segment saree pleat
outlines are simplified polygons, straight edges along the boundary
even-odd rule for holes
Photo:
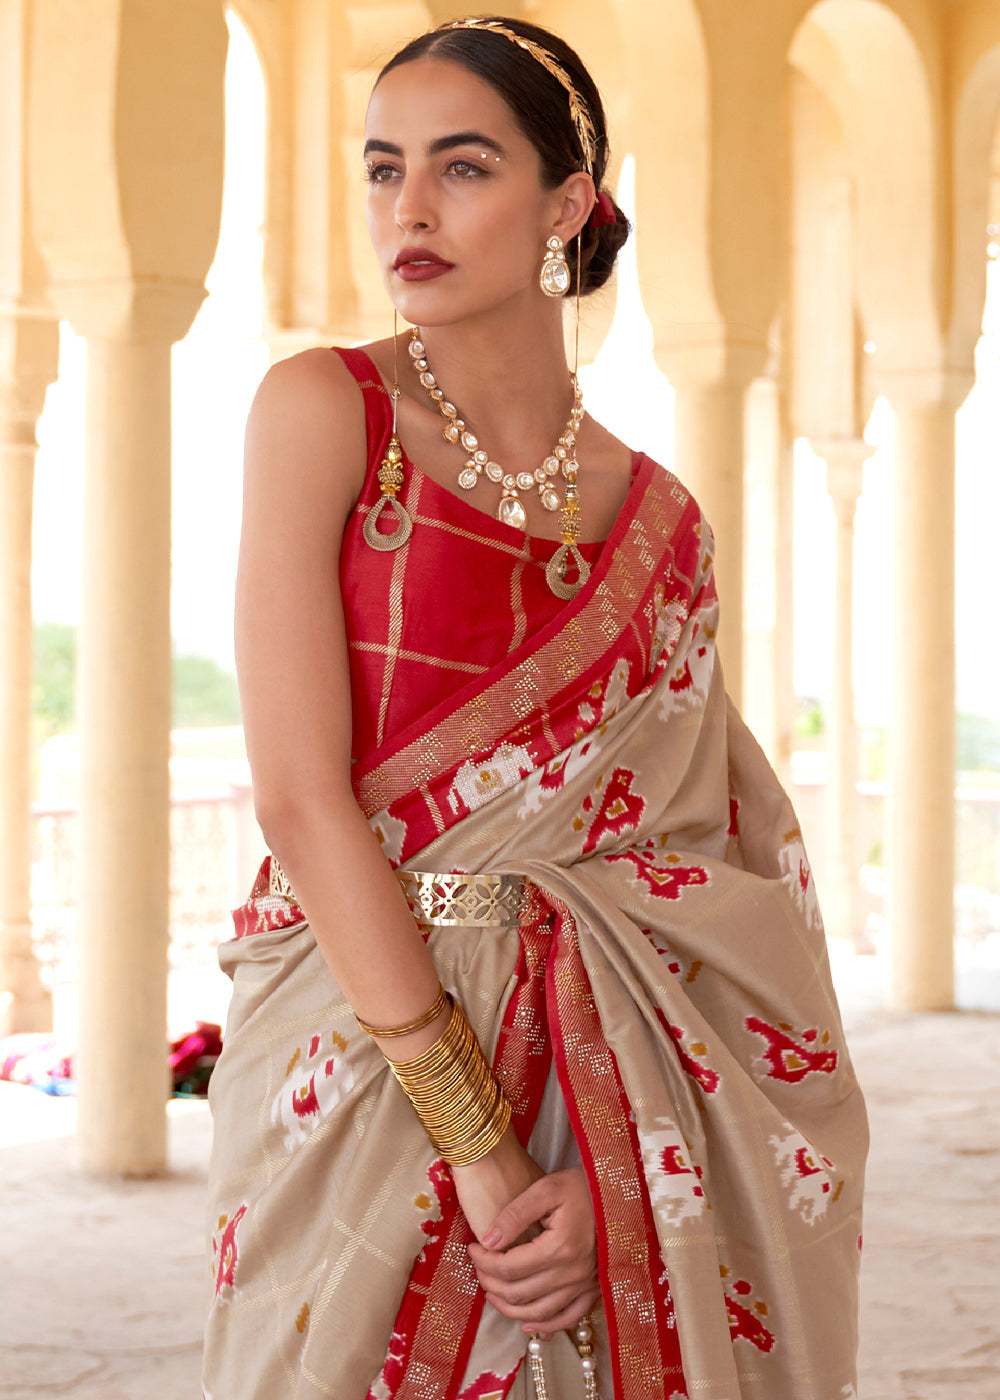
[[[853,1400],[865,1113],[843,1038],[808,860],[789,801],[725,694],[714,643],[717,620],[710,531],[684,489],[668,474],[642,458],[628,503],[580,595],[476,675],[414,717],[373,695],[369,704],[403,720],[353,766],[354,790],[390,862],[399,869],[509,874],[527,882],[519,928],[425,928],[443,984],[459,996],[513,1103],[515,1127],[547,1172],[583,1162],[598,1224],[602,1303],[595,1316],[604,1400],[704,1400]],[[206,1399],[493,1400],[526,1394],[523,1333],[484,1303],[466,1250],[470,1238],[449,1178],[377,1050],[359,1031],[293,899],[268,895],[267,864],[220,957],[235,986],[223,1055],[211,1084],[216,1140],[211,1177],[212,1297],[206,1348]],[[554,1343],[550,1391],[555,1400],[583,1396],[571,1346]]]

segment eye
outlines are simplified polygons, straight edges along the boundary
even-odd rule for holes
[[[364,170],[364,177],[369,184],[378,184],[385,183],[395,177],[399,172],[395,167],[385,162],[374,161],[365,163]]]
[[[464,158],[456,158],[450,164],[448,168],[451,172],[461,179],[467,179],[488,174],[483,168]]]

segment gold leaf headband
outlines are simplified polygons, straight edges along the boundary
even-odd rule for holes
[[[586,103],[580,95],[568,74],[549,51],[530,38],[520,35],[497,20],[481,18],[464,18],[440,26],[440,30],[457,29],[473,29],[497,33],[527,52],[553,77],[557,80],[567,93],[571,118],[575,126],[584,160],[585,170],[593,179],[596,155],[596,136],[592,118]]]

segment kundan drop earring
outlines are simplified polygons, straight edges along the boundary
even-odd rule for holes
[[[563,245],[557,236],[553,235],[547,240],[546,249],[539,275],[539,282],[542,290],[547,296],[555,298],[564,296],[570,285],[571,276]]]
[[[546,568],[546,577],[550,590],[557,596],[564,599],[573,599],[590,577],[590,568],[578,547],[581,530],[577,478],[578,466],[576,455],[574,434],[572,449],[562,468],[566,481],[566,498],[561,513],[562,543],[552,556]],[[578,394],[582,240],[582,228],[576,235],[575,300],[575,326],[573,382]],[[565,578],[571,564],[576,570],[576,578],[571,582]],[[569,287],[569,269],[567,264],[565,290]],[[543,263],[542,277],[546,271]],[[551,238],[547,246],[551,249]]]

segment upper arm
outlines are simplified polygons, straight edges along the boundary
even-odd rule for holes
[[[252,405],[246,430],[243,516],[236,596],[236,654],[245,731],[261,824],[292,806],[343,795],[350,788],[351,710],[346,634],[339,587],[339,555],[343,530],[363,483],[367,451],[363,403],[359,388],[338,355],[318,349],[275,364],[264,378]]]

